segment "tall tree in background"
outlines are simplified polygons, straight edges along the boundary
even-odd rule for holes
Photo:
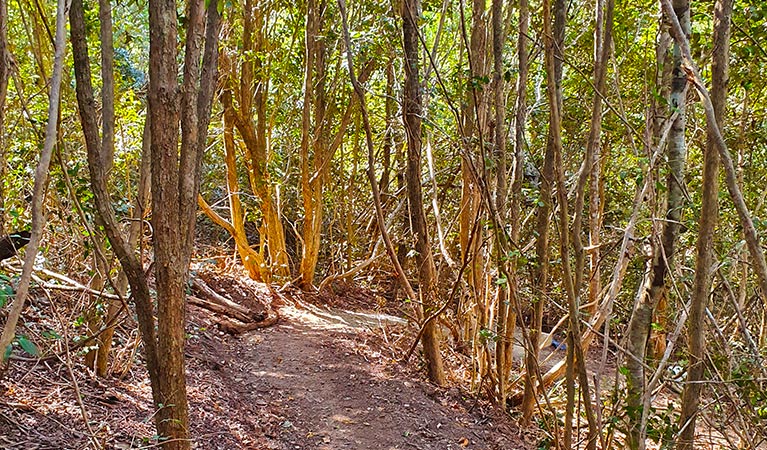
[[[599,187],[600,169],[600,152],[602,125],[603,101],[606,83],[608,62],[611,55],[614,0],[610,0],[605,4],[600,0],[597,5],[594,52],[595,57],[594,72],[594,84],[596,91],[593,98],[590,127],[583,164],[577,183],[573,227],[573,242],[575,261],[575,289],[580,291],[585,270],[586,251],[582,242],[582,233],[585,201],[588,184],[589,201],[589,242],[590,252],[589,303],[588,311],[590,316],[596,312],[599,289],[598,250],[599,245],[600,199]]]
[[[342,143],[356,103],[351,96],[342,115],[337,129],[331,139],[331,125],[338,114],[338,108],[333,104],[327,88],[329,73],[327,65],[328,42],[330,34],[325,29],[325,18],[329,6],[327,0],[308,0],[305,30],[305,52],[300,156],[301,172],[301,195],[304,211],[301,261],[299,269],[299,283],[304,290],[314,289],[313,285],[320,254],[323,223],[323,194],[334,154]],[[365,82],[374,65],[368,63],[360,74],[360,81]]]
[[[517,231],[512,239],[519,240],[521,223],[522,191],[522,185],[525,160],[525,132],[527,117],[527,86],[529,75],[528,38],[530,17],[529,4],[528,0],[520,0],[519,7],[517,46],[518,71],[515,125],[515,157],[514,178],[512,188],[512,229]],[[525,353],[525,383],[523,400],[520,407],[522,414],[522,423],[526,425],[530,423],[536,403],[536,374],[538,370],[538,349],[542,325],[543,311],[543,299],[534,294],[531,298],[531,315],[526,338],[528,344]]]
[[[421,183],[422,115],[422,98],[420,82],[419,40],[418,36],[420,13],[420,0],[404,0],[402,4],[404,58],[405,72],[403,107],[403,117],[407,139],[407,157],[406,178],[412,237],[414,242],[415,256],[418,273],[420,299],[424,308],[418,308],[421,316],[432,313],[436,303],[436,269],[431,248],[423,201]],[[446,381],[439,345],[439,333],[434,320],[426,324],[422,341],[429,379],[439,385],[444,385]]]
[[[713,248],[714,234],[718,216],[718,195],[719,157],[713,130],[708,128],[704,157],[700,226],[696,252],[696,269],[687,328],[689,365],[687,378],[683,393],[679,425],[681,430],[678,441],[678,450],[690,450],[694,448],[696,421],[705,365],[705,314],[711,289],[712,274],[714,259]],[[729,67],[729,52],[730,26],[733,4],[733,0],[716,0],[714,15],[714,23],[711,100],[719,129],[723,128],[727,95],[727,86]]]
[[[547,94],[549,109],[549,123],[554,152],[555,165],[557,168],[555,176],[559,214],[560,242],[560,252],[562,264],[562,279],[568,303],[568,314],[567,383],[567,405],[565,413],[564,436],[564,448],[572,448],[572,432],[576,390],[575,382],[576,376],[582,393],[589,429],[587,440],[587,449],[592,450],[596,448],[597,432],[595,417],[592,406],[581,338],[579,293],[575,284],[579,276],[573,274],[570,264],[569,221],[567,192],[565,187],[561,130],[561,116],[555,76],[555,41],[551,26],[551,14],[550,1],[545,0],[543,19],[545,50],[545,66],[547,74]]]
[[[247,0],[243,7],[243,34],[238,54],[223,59],[222,68],[225,78],[221,101],[224,111],[224,145],[230,218],[230,222],[220,216],[200,197],[199,202],[204,211],[218,224],[227,230],[234,239],[239,256],[251,278],[270,282],[272,275],[285,278],[290,272],[284,229],[275,198],[274,189],[267,166],[269,158],[267,138],[268,126],[267,105],[270,81],[267,54],[266,18],[268,11],[266,3]],[[244,144],[246,166],[251,189],[258,199],[263,219],[261,243],[268,250],[263,254],[253,249],[246,236],[244,211],[241,202],[237,176],[235,127],[239,133]]]
[[[496,361],[498,381],[498,400],[501,405],[506,405],[507,385],[510,376],[516,319],[517,284],[516,273],[516,258],[512,256],[512,246],[516,245],[507,230],[508,193],[506,137],[508,133],[506,118],[506,97],[504,77],[503,52],[505,37],[505,25],[503,19],[503,0],[493,0],[492,5],[493,94],[493,134],[492,138],[495,166],[495,187],[494,208],[489,208],[496,218],[494,229],[495,245],[494,250],[500,278],[506,280],[497,284],[496,306],[497,310],[497,333],[501,338],[496,348]]]
[[[299,271],[303,288],[307,289],[312,287],[319,255],[322,220],[322,195],[326,153],[326,138],[323,134],[326,108],[325,93],[325,57],[326,47],[325,40],[321,33],[327,0],[308,0],[305,30],[304,88],[302,118],[301,161],[301,187],[304,210],[303,240],[301,261]]]

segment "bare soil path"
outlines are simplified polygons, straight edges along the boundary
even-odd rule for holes
[[[493,419],[476,410],[473,415],[466,411],[475,403],[461,397],[459,391],[438,389],[425,382],[391,374],[392,369],[378,350],[365,342],[373,334],[365,329],[366,325],[374,326],[375,318],[367,317],[368,323],[357,314],[338,311],[318,315],[309,311],[290,307],[282,309],[283,321],[277,326],[246,336],[237,352],[237,358],[243,362],[242,372],[248,373],[246,395],[254,402],[267,408],[276,423],[265,436],[270,449],[379,449],[384,450],[407,449],[506,449],[525,448],[508,422],[501,418],[498,428]]]
[[[318,308],[310,305],[282,307],[279,324],[238,337],[223,335],[208,325],[205,314],[191,307],[188,349],[188,384],[195,449],[269,449],[280,450],[319,449],[385,449],[515,449],[534,448],[531,443],[525,443],[511,419],[497,414],[489,405],[465,397],[458,388],[440,389],[422,380],[413,369],[403,369],[382,351],[381,331],[372,331],[386,317]],[[42,364],[16,362],[10,376],[0,383],[0,449],[96,449],[86,429],[67,368],[59,361]],[[152,423],[153,410],[144,368],[138,361],[125,378],[96,379],[84,368],[76,365],[74,372],[96,441],[106,449],[157,448]]]

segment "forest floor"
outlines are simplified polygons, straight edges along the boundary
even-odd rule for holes
[[[404,367],[396,361],[412,340],[412,330],[407,330],[396,317],[369,312],[378,309],[375,297],[355,288],[327,298],[315,297],[314,305],[306,298],[286,292],[275,305],[281,318],[276,325],[234,337],[216,329],[211,312],[188,306],[187,380],[192,422],[193,448],[202,449],[482,449],[534,449],[540,432],[533,430],[520,431],[509,417],[498,413],[491,405],[472,397],[459,387],[440,389],[424,380],[416,362]],[[122,354],[122,359],[136,363],[114,369],[120,375],[100,380],[80,364],[82,357],[17,361],[0,384],[0,448],[22,450],[105,448],[109,449],[156,448],[149,384],[142,361]],[[45,321],[45,297],[33,298],[25,314],[26,329],[31,330]],[[274,295],[262,286],[260,294],[245,300],[265,309]],[[125,325],[125,340],[137,339]]]

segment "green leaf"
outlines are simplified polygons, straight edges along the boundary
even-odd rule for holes
[[[0,308],[3,308],[7,303],[8,299],[12,298],[12,297],[14,293],[12,287],[9,285],[7,285],[3,284],[5,285],[0,285]]]
[[[6,348],[4,353],[3,356],[3,361],[5,361],[9,359],[11,355],[13,348],[12,344],[9,344]]]
[[[506,285],[508,281],[505,277],[502,276],[497,279],[495,283],[497,285]]]
[[[619,369],[620,374],[625,375],[623,376],[628,376],[629,374],[629,369],[625,366],[621,366]]]
[[[33,342],[29,340],[25,335],[21,335],[17,337],[17,341],[24,351],[29,354],[33,356],[38,356],[39,352],[37,348]]]
[[[41,333],[44,338],[55,340],[60,340],[61,336],[54,330],[46,330]]]

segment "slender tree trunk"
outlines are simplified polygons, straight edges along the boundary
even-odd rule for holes
[[[514,233],[514,240],[518,242],[521,224],[519,211],[521,207],[521,186],[523,179],[525,147],[525,134],[527,115],[527,105],[526,96],[529,73],[528,50],[528,41],[530,14],[528,0],[520,0],[519,5],[518,35],[517,42],[518,74],[515,125],[515,160],[514,179],[512,187],[512,229]],[[527,345],[525,356],[525,385],[521,408],[523,427],[530,424],[536,405],[536,393],[538,366],[538,351],[542,325],[543,313],[543,299],[538,295],[531,297],[531,313],[530,324],[528,328]],[[538,246],[536,241],[536,251]]]
[[[545,0],[543,8],[545,55],[545,64],[547,75],[547,91],[550,114],[549,124],[553,143],[555,164],[558,168],[556,176],[557,197],[559,204],[560,232],[560,247],[564,285],[568,303],[569,326],[568,337],[568,361],[567,406],[565,420],[565,448],[572,448],[572,430],[573,410],[575,402],[575,377],[577,376],[584,400],[584,406],[589,426],[587,449],[595,449],[598,437],[586,370],[581,339],[579,296],[574,283],[577,277],[573,276],[570,265],[568,229],[569,225],[567,194],[564,181],[564,170],[562,156],[561,119],[555,77],[554,49],[555,43],[551,27],[551,14],[550,1]]]
[[[492,128],[493,158],[495,165],[495,210],[500,223],[495,224],[494,237],[495,242],[494,251],[495,263],[498,267],[499,276],[505,277],[506,283],[497,283],[496,301],[497,335],[501,338],[496,346],[496,375],[498,379],[498,403],[505,409],[507,391],[507,386],[511,364],[511,352],[514,341],[514,327],[516,320],[516,313],[511,306],[516,292],[514,266],[509,263],[507,251],[510,247],[506,236],[506,215],[507,209],[506,200],[508,192],[506,146],[505,97],[503,78],[503,55],[504,27],[502,18],[503,2],[499,0],[493,0],[492,5],[493,93],[493,124]]]
[[[647,281],[649,286],[638,300],[628,326],[628,350],[635,357],[627,358],[626,362],[628,373],[627,377],[629,422],[629,447],[633,449],[643,448],[644,444],[641,416],[646,378],[641,361],[645,358],[654,309],[666,295],[666,275],[674,257],[676,241],[679,235],[684,201],[684,170],[686,155],[685,130],[685,116],[687,85],[687,78],[682,68],[682,60],[680,46],[675,44],[673,52],[673,76],[669,99],[672,112],[677,111],[677,117],[672,126],[667,150],[669,170],[667,182],[667,196],[666,219],[663,223],[661,242],[653,247],[653,264]],[[689,5],[688,0],[675,0],[674,7],[678,18],[684,25],[685,33],[689,34],[690,26]]]
[[[550,248],[549,237],[551,216],[553,209],[553,189],[555,181],[555,162],[553,132],[551,125],[548,132],[542,172],[535,227],[536,235],[535,251],[537,264],[534,270],[533,278],[535,297],[533,303],[533,327],[540,333],[545,302],[549,294]],[[554,6],[553,45],[554,58],[553,65],[553,77],[555,100],[560,109],[562,105],[561,85],[565,27],[566,21],[566,3],[562,0],[555,0]],[[530,347],[538,349],[540,337],[536,339],[531,335]],[[528,396],[527,404],[532,405],[535,401],[534,397],[538,393],[532,393],[532,398]],[[536,361],[529,360],[537,363],[537,354],[534,354]],[[528,414],[532,414],[531,410],[527,410]]]
[[[103,161],[107,174],[111,171],[113,163],[115,131],[114,92],[114,82],[113,39],[111,5],[109,0],[99,0],[99,17],[102,90],[101,88],[102,141],[101,145]],[[95,274],[91,281],[90,286],[94,291],[102,291],[110,276],[107,258],[106,239],[102,232],[97,229],[94,245],[98,247],[94,253],[94,265],[97,269]],[[102,321],[96,307],[102,300],[92,295],[91,316],[89,326],[92,332],[98,331]],[[98,347],[85,354],[85,365],[99,372],[96,366],[107,363],[98,361],[98,348],[103,344],[99,340]]]
[[[605,92],[607,65],[610,58],[610,50],[612,46],[612,26],[614,7],[614,0],[609,0],[606,5],[603,16],[598,13],[597,27],[598,33],[604,28],[604,35],[595,35],[595,59],[594,82],[596,90],[593,101],[590,128],[584,159],[583,169],[580,174],[576,190],[575,211],[575,216],[573,224],[573,239],[575,259],[575,290],[580,290],[585,267],[585,252],[582,242],[582,225],[587,184],[590,179],[590,245],[594,245],[594,240],[599,241],[598,231],[599,217],[599,149],[601,142],[601,126],[603,106],[602,98]],[[598,259],[594,259],[594,255],[598,255],[598,247],[590,250],[591,269],[592,275],[598,275]],[[596,298],[598,292],[592,284],[597,276],[589,280],[589,299]],[[593,315],[597,307],[596,302],[592,302],[588,309],[589,315]]]
[[[237,178],[236,147],[234,136],[234,111],[231,105],[231,99],[224,102],[223,133],[228,195],[231,227],[237,250],[244,267],[252,280],[269,281],[270,275],[260,271],[265,270],[263,257],[250,247],[247,238],[243,213],[243,208],[240,200],[239,185]],[[267,241],[271,246],[271,242],[267,237]]]
[[[405,68],[403,115],[408,147],[406,175],[411,227],[414,243],[418,273],[420,298],[423,304],[423,314],[427,316],[434,311],[436,300],[436,269],[432,254],[421,189],[421,161],[422,133],[421,126],[422,100],[420,88],[420,74],[418,27],[420,16],[420,0],[404,0],[402,9]],[[436,384],[443,386],[446,382],[439,345],[439,333],[435,321],[431,321],[426,327],[422,341],[429,379]]]
[[[385,103],[386,125],[386,130],[384,136],[384,141],[382,147],[382,166],[381,177],[379,183],[379,190],[383,193],[388,192],[391,179],[391,171],[393,150],[395,145],[395,128],[397,109],[396,100],[394,96],[394,85],[395,81],[394,68],[394,56],[389,56],[385,69],[386,77]]]
[[[323,211],[322,197],[327,166],[332,157],[325,134],[327,133],[326,118],[327,106],[325,82],[326,78],[326,46],[323,27],[323,22],[327,4],[325,0],[309,0],[307,4],[307,13],[305,37],[306,50],[305,54],[304,99],[302,120],[301,161],[301,188],[304,210],[303,239],[302,255],[299,271],[301,286],[305,289],[312,289],[316,268],[319,258]]]
[[[56,28],[54,64],[50,86],[48,112],[45,139],[38,163],[36,167],[31,209],[32,214],[32,228],[29,242],[26,249],[22,274],[16,289],[16,293],[0,336],[0,366],[0,375],[5,372],[7,365],[5,358],[6,350],[15,337],[16,327],[25,303],[29,290],[34,263],[45,226],[44,200],[48,178],[48,172],[53,150],[57,137],[59,106],[64,60],[66,49],[65,41],[67,4],[66,0],[58,0],[57,5]]]
[[[687,328],[688,332],[688,349],[689,364],[686,383],[683,391],[680,418],[680,432],[677,449],[682,450],[690,450],[694,448],[696,418],[704,374],[705,362],[704,356],[705,350],[705,311],[711,288],[712,267],[714,259],[712,250],[716,223],[718,218],[718,193],[719,159],[713,133],[709,129],[704,156],[703,180],[700,228],[696,251],[697,255],[696,269]],[[729,50],[730,26],[733,4],[733,0],[718,0],[715,5],[712,68],[712,80],[711,97],[718,128],[723,127],[727,95],[727,86],[729,66]]]
[[[143,222],[146,212],[149,208],[151,174],[150,137],[149,115],[147,111],[144,125],[139,182],[133,208],[132,221],[129,227],[127,242],[128,248],[135,249],[139,241],[143,227]],[[96,361],[96,374],[101,377],[106,377],[108,373],[109,354],[111,350],[113,337],[116,324],[105,329],[98,338],[98,347]],[[114,300],[109,303],[109,307],[104,323],[112,323],[116,321],[116,317],[122,309],[122,301]],[[119,296],[126,297],[128,286],[128,279],[125,270],[121,270],[117,279],[117,288]]]
[[[471,258],[466,275],[466,280],[469,287],[469,299],[471,310],[463,325],[466,334],[476,345],[480,327],[487,327],[487,308],[485,292],[487,288],[485,283],[484,266],[485,259],[480,251],[482,243],[482,227],[475,228],[477,235],[472,239],[471,234],[481,209],[481,192],[474,174],[471,169],[473,162],[466,159],[480,154],[478,147],[481,137],[486,131],[486,113],[487,105],[485,92],[471,89],[466,95],[465,107],[462,112],[464,123],[463,127],[469,150],[462,155],[461,164],[461,182],[462,180],[460,219],[460,237],[461,259]],[[484,0],[474,0],[472,4],[472,24],[469,48],[470,75],[475,81],[485,74],[487,69],[487,30],[484,16],[486,8]],[[484,345],[474,346],[473,354],[477,364],[476,373],[480,379],[485,376],[488,369]]]
[[[5,194],[4,183],[7,171],[6,140],[5,126],[7,91],[10,75],[10,56],[8,46],[8,7],[7,0],[0,0],[0,236],[5,234]]]

